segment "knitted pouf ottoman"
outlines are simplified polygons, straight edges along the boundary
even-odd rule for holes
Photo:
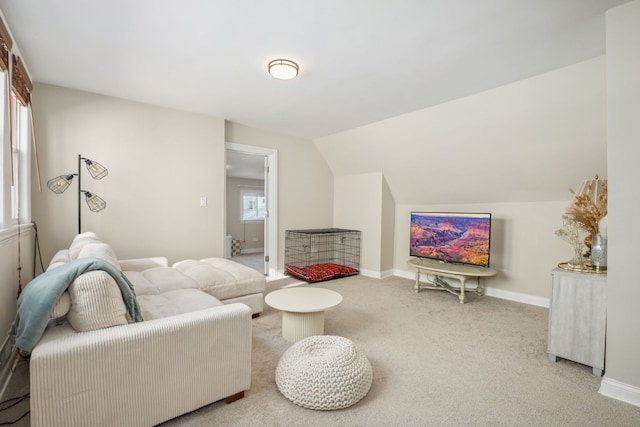
[[[311,409],[320,410],[332,410],[346,408],[360,401],[369,391],[373,378],[371,365],[365,355],[349,340],[343,337],[322,335],[305,338],[292,345],[282,356],[276,368],[276,383],[279,390],[287,399],[300,406]]]

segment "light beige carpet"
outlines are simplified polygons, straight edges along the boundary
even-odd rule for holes
[[[281,337],[281,313],[266,306],[263,315],[253,321],[253,371],[251,388],[242,399],[231,404],[218,402],[163,424],[167,426],[323,426],[331,425],[368,426],[456,426],[467,425],[490,426],[640,426],[640,408],[597,394],[601,379],[592,375],[589,367],[563,360],[553,364],[547,360],[546,349],[548,309],[486,297],[469,296],[468,304],[460,305],[457,297],[444,292],[426,290],[416,295],[411,280],[396,278],[379,280],[358,276],[346,278],[312,285],[337,290],[345,297],[340,305],[327,311],[325,333],[349,338],[368,356],[373,368],[373,383],[369,394],[354,406],[336,411],[315,411],[296,406],[280,394],[275,383],[275,369],[280,356],[291,345]],[[292,278],[267,283],[268,292],[293,283]],[[20,425],[29,426],[27,417]]]
[[[268,307],[260,318],[254,320],[253,362],[252,386],[244,398],[230,405],[219,402],[167,423],[166,426],[317,426],[338,425],[361,426],[445,426],[474,425],[489,426],[640,426],[640,408],[601,396],[597,393],[601,379],[592,375],[590,367],[562,360],[555,364],[548,361],[546,352],[548,309],[486,297],[470,296],[468,304],[460,305],[457,297],[445,292],[426,291],[416,294],[411,280],[396,278],[378,280],[357,276],[312,285],[337,290],[345,297],[341,305],[326,311],[325,333],[349,338],[366,353],[373,367],[373,383],[369,394],[355,406],[337,411],[323,412],[298,407],[282,396],[276,388],[274,374],[279,357],[291,345],[281,337],[281,313]],[[290,279],[268,283],[268,292],[295,281]]]

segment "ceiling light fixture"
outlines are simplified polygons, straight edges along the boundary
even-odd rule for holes
[[[294,62],[289,60],[283,59],[277,59],[269,62],[268,67],[269,74],[275,78],[283,80],[287,80],[295,78],[298,74],[299,70],[299,66]]]

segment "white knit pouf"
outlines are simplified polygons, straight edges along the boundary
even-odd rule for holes
[[[309,337],[301,340],[292,345],[281,357],[276,368],[276,383],[279,390],[287,399],[300,406],[311,409],[320,410],[332,410],[346,408],[360,401],[369,391],[373,378],[371,365],[366,356],[349,340],[343,337],[322,335]]]

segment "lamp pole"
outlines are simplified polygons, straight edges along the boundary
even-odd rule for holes
[[[77,185],[78,191],[78,234],[82,233],[81,232],[81,162],[82,158],[80,154],[78,156],[78,187]]]

